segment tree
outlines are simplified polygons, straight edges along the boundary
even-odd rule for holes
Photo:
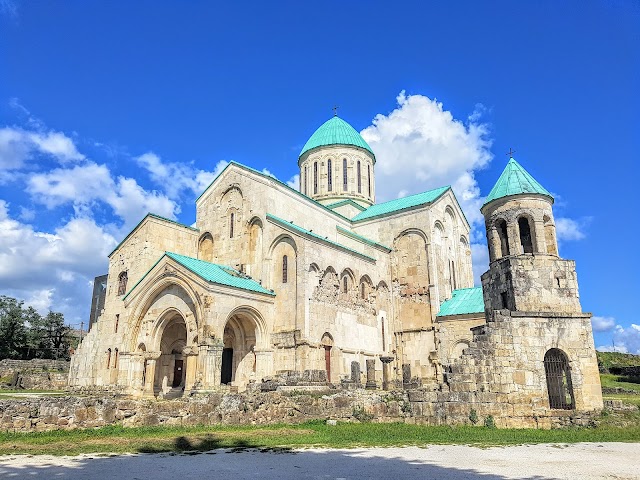
[[[30,315],[29,342],[32,351],[29,356],[32,357],[54,359],[64,358],[68,359],[68,355],[70,343],[69,334],[71,329],[64,324],[64,318],[62,314],[50,311],[47,315],[43,317],[36,313],[35,316]]]
[[[26,357],[27,351],[27,331],[25,323],[25,316],[23,308],[23,302],[19,302],[13,298],[5,296],[0,296],[0,359],[5,358],[20,359]]]

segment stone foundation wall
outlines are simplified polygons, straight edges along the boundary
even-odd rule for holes
[[[317,419],[332,419],[344,421],[400,422],[431,425],[471,424],[470,417],[474,408],[480,426],[490,414],[498,427],[534,427],[547,428],[572,425],[587,425],[593,422],[595,414],[540,411],[536,417],[523,417],[509,405],[501,406],[493,402],[470,404],[475,395],[469,394],[421,390],[390,392],[344,391],[308,391],[294,390],[239,394],[219,394],[171,400],[135,400],[109,395],[81,397],[33,398],[0,401],[0,430],[25,432],[61,429],[90,428],[119,424],[129,427],[149,425],[185,425],[297,423]]]
[[[47,360],[43,359],[19,360],[4,359],[0,361],[0,388],[19,388],[41,390],[63,390],[67,385],[67,380],[70,362],[61,360]]]

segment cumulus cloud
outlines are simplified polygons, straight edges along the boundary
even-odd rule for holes
[[[160,186],[169,198],[174,199],[180,198],[183,192],[187,190],[196,195],[200,195],[218,175],[222,172],[229,162],[222,160],[218,161],[212,171],[199,170],[189,163],[163,162],[160,156],[152,152],[148,152],[136,157],[135,161],[148,172],[151,179],[156,185]]]
[[[603,332],[612,330],[615,326],[615,319],[612,317],[593,316],[591,320],[592,326],[594,332]]]
[[[481,121],[482,113],[479,107],[464,121],[454,118],[451,112],[445,110],[442,103],[422,95],[406,95],[404,91],[397,96],[397,107],[388,115],[377,114],[371,125],[360,132],[376,154],[376,180],[378,201],[384,201],[420,192],[445,185],[451,185],[469,221],[478,224],[482,219],[479,211],[482,201],[474,172],[488,165],[492,157],[490,150],[489,126]]]
[[[474,280],[475,285],[481,285],[480,276],[488,270],[489,266],[489,254],[487,246],[483,244],[470,244],[471,251],[472,261]]]
[[[27,189],[36,202],[43,204],[50,208],[71,203],[79,211],[88,212],[88,206],[98,201],[105,203],[110,206],[115,214],[123,220],[126,226],[130,226],[141,220],[146,213],[151,212],[174,219],[176,215],[180,210],[179,206],[167,196],[155,191],[146,191],[132,178],[121,177],[114,178],[107,166],[88,161],[81,165],[77,165],[70,168],[60,168],[44,173],[32,175],[28,181]]]
[[[597,350],[602,351],[615,351],[623,353],[628,353],[640,355],[640,325],[632,324],[626,328],[620,325],[615,326],[612,338],[612,345],[608,346],[601,346],[597,347]]]
[[[116,239],[91,219],[75,217],[49,233],[41,231],[28,224],[20,222],[10,216],[7,203],[0,199],[0,291],[7,295],[26,300],[26,303],[43,312],[51,308],[63,312],[67,321],[76,322],[83,318],[89,311],[90,281],[97,273],[106,272],[108,263],[107,256],[117,243]]]
[[[586,235],[585,235],[584,231],[590,220],[589,218],[585,218],[578,220],[560,217],[555,219],[557,237],[559,242],[568,241],[576,241],[584,239]]]
[[[286,182],[288,186],[296,190],[299,190],[300,184],[300,176],[301,175],[297,174],[293,176]]]
[[[26,162],[37,154],[49,155],[61,163],[66,163],[83,160],[85,157],[78,151],[74,142],[61,132],[49,131],[28,131],[21,128],[11,127],[0,128],[0,170],[15,170],[23,167]]]

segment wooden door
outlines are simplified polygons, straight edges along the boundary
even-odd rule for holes
[[[182,383],[183,365],[183,360],[179,360],[175,359],[174,373],[172,387],[178,387]]]
[[[331,346],[325,346],[325,365],[327,376],[327,382],[331,382]]]

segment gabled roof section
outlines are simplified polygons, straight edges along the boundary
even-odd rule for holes
[[[524,169],[514,158],[511,158],[494,186],[487,197],[483,206],[497,199],[513,195],[526,194],[538,194],[548,196],[553,202],[553,196]]]
[[[195,232],[199,232],[199,229],[189,226],[180,223],[174,220],[169,219],[153,213],[148,213],[129,233],[111,252],[108,256],[108,259],[117,250],[118,250],[127,239],[142,225],[147,218],[152,218],[174,224],[175,225],[191,230]]]
[[[387,253],[389,253],[393,250],[388,247],[365,237],[356,233],[346,229],[339,226],[336,226],[337,231],[342,234],[349,237],[354,239],[362,243],[366,244],[384,251]]]
[[[376,262],[376,259],[360,252],[331,240],[327,237],[324,237],[294,224],[293,221],[287,221],[268,213],[266,215],[267,219],[292,232],[316,239],[325,244],[356,255],[369,261]]]
[[[343,220],[349,221],[348,218],[320,203],[286,184],[275,177],[262,172],[232,160],[205,189],[201,195],[196,199],[196,203],[209,189],[230,167],[234,166],[275,182],[276,183],[300,197],[336,216]]]
[[[375,162],[375,155],[369,145],[355,129],[347,122],[337,116],[334,116],[323,124],[313,133],[300,152],[299,158],[308,151],[322,146],[337,145],[346,145],[355,146],[366,150],[372,154]]]
[[[452,298],[443,302],[437,315],[437,317],[471,314],[479,314],[484,312],[484,303],[482,287],[474,287],[470,288],[453,290],[452,294]]]
[[[432,203],[436,200],[452,187],[445,186],[421,193],[370,206],[365,210],[354,217],[351,221],[356,222],[387,215],[415,207],[420,205]]]
[[[346,199],[344,200],[338,201],[334,203],[326,205],[326,207],[332,210],[339,207],[346,205],[350,205],[358,209],[358,210],[363,211],[367,208],[350,199]]]
[[[164,257],[168,257],[206,281],[217,284],[272,296],[276,296],[274,292],[263,287],[259,283],[236,270],[227,266],[212,263],[190,257],[169,252],[165,252],[160,258],[130,290],[123,298],[124,301],[132,292]]]

